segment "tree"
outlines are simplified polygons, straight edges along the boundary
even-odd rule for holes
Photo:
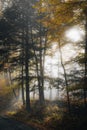
[[[73,25],[78,24],[82,22],[84,25],[82,18],[82,16],[86,23],[87,19],[87,10],[86,12],[87,5],[87,1],[79,1],[81,0],[74,1],[76,0],[68,1],[69,0],[65,1],[66,0],[62,1],[63,0],[55,1],[57,0],[50,1],[52,0],[44,1],[40,0],[36,6],[37,10],[43,14],[44,14],[45,17],[41,20],[44,25],[44,26],[48,28],[48,34],[51,40],[56,41],[57,41],[58,37],[63,37],[63,32],[67,29]],[[84,92],[84,102],[86,105],[86,88],[85,90],[86,85],[83,86]],[[84,78],[85,76],[84,84],[86,84],[86,72],[87,74],[86,67],[87,67],[86,60],[85,60],[85,71]],[[86,59],[87,48],[86,45],[85,43],[85,59]],[[85,30],[86,30],[87,30],[87,26],[85,23],[84,27],[85,25]],[[85,42],[86,43],[87,40],[87,39],[86,37]],[[86,31],[84,32],[87,32],[87,31]],[[60,45],[61,47],[61,44]],[[66,78],[66,75],[65,76]]]
[[[10,30],[9,29],[10,35],[12,32],[12,34],[8,40],[12,39],[12,44],[11,41],[5,43],[8,44],[9,44],[10,48],[9,49],[9,54],[12,54],[8,58],[9,63],[11,67],[15,68],[17,72],[17,70],[18,68],[21,73],[22,74],[18,76],[20,77],[16,77],[16,81],[17,79],[20,83],[21,81],[22,89],[22,94],[23,104],[24,102],[24,84],[26,87],[26,109],[29,111],[31,109],[30,102],[30,98],[31,84],[32,80],[38,79],[38,83],[39,95],[41,105],[44,104],[44,62],[46,47],[46,31],[44,27],[40,24],[37,21],[38,18],[36,10],[31,6],[37,1],[29,1],[21,0],[23,1],[18,0],[16,1],[11,1],[11,7],[5,9],[4,16],[6,19],[6,21],[10,23],[12,29],[12,27],[14,27],[13,30]],[[37,72],[35,71],[35,63]],[[36,72],[37,73],[37,77],[36,78]],[[43,43],[43,39],[45,39],[44,41]],[[31,75],[35,75],[35,76],[33,76]],[[7,34],[6,37],[7,39]],[[35,22],[36,20],[36,24]],[[20,68],[21,66],[21,70]]]

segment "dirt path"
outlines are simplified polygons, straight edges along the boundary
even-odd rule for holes
[[[12,119],[5,117],[0,117],[0,130],[36,130],[36,129],[21,123]]]

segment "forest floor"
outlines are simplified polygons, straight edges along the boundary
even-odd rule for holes
[[[18,104],[17,99],[13,100],[12,99],[14,95],[10,94],[12,93],[12,89],[8,88],[10,87],[5,87],[4,82],[5,81],[0,82],[0,114],[3,115],[8,116],[8,117],[29,125],[34,127],[38,129],[36,130],[83,130],[87,130],[87,108],[86,110],[82,102],[72,102],[71,105],[71,109],[70,114],[67,109],[67,105],[66,101],[62,100],[58,101],[46,101],[45,105],[42,107],[41,108],[38,101],[33,101],[32,99],[31,103],[32,111],[29,113],[27,112],[23,106],[22,107],[19,101],[19,104]],[[17,104],[16,107],[14,107],[14,103],[16,103]],[[19,107],[17,107],[17,105],[19,105]],[[15,102],[12,103],[12,101],[13,101]]]
[[[79,105],[73,104],[72,103],[71,110],[70,114],[67,110],[66,103],[65,101],[55,101],[49,102],[51,101],[46,101],[46,102],[45,106],[41,107],[39,107],[39,105],[38,101],[35,101],[34,104],[32,100],[32,111],[29,113],[25,110],[26,109],[22,107],[18,112],[14,113],[11,112],[7,114],[10,116],[10,117],[25,123],[31,126],[33,126],[39,130],[81,130],[79,129],[87,130],[87,111],[84,107],[83,105],[77,106]]]

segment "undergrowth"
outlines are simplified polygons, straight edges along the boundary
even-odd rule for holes
[[[34,103],[31,104],[33,104],[32,107],[32,111],[29,113],[26,111],[24,107],[20,108],[22,109],[20,110],[16,113],[9,113],[9,114],[11,117],[17,119],[15,120],[19,120],[32,126],[34,126],[38,129],[36,130],[80,130],[81,127],[84,130],[86,130],[87,129],[86,124],[87,119],[86,114],[87,113],[83,114],[76,114],[72,112],[70,113],[68,113],[67,109],[63,108],[62,109],[58,107],[59,106],[55,103],[52,103],[48,101],[45,105],[46,106],[40,107],[38,104],[38,102]],[[84,111],[83,109],[82,111]]]

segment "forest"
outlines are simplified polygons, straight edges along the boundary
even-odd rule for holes
[[[20,121],[25,124],[35,128],[35,130],[82,130],[87,130],[87,0],[0,0],[0,116],[4,116],[13,120]]]

